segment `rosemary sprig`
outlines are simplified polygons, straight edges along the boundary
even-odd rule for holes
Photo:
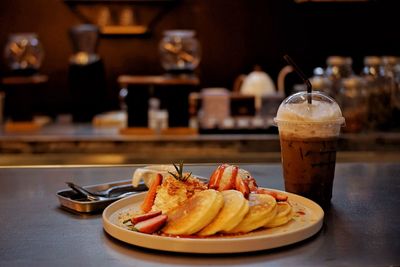
[[[176,179],[180,181],[184,182],[191,176],[192,172],[186,175],[183,175],[183,161],[181,161],[178,166],[175,164],[173,164],[174,167],[176,171],[176,173],[175,173],[168,171],[169,175],[170,174]]]
[[[130,218],[125,220],[124,219],[123,224],[128,224],[126,223],[131,222],[131,219]]]

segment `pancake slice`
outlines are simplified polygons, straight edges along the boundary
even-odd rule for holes
[[[265,227],[273,228],[271,227],[277,227],[285,224],[291,220],[293,216],[293,211],[292,207],[289,203],[285,202],[278,202],[277,205],[278,209],[277,211],[277,215],[270,221],[266,223]]]
[[[252,193],[249,197],[249,205],[250,207],[248,212],[241,222],[235,227],[229,231],[226,232],[231,233],[247,233],[254,230],[264,226],[276,216],[277,210],[277,205],[276,201],[272,196],[265,194],[256,194]]]
[[[224,204],[224,199],[222,193],[212,189],[202,191],[198,192],[192,197],[186,201],[180,206],[168,212],[168,220],[166,226],[162,230],[164,233],[172,235],[190,235],[195,234],[211,222],[217,215]]]
[[[236,190],[227,190],[221,192],[223,196],[224,200],[224,205],[214,220],[199,232],[198,235],[203,236],[207,236],[215,234],[219,232],[225,231],[229,231],[241,222],[241,221],[247,213],[249,209],[249,205],[247,200],[244,197],[242,193]]]

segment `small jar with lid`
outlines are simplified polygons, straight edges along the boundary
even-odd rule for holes
[[[160,42],[159,47],[160,54],[162,67],[168,72],[173,73],[190,73],[194,71],[197,67],[200,61],[201,55],[201,51],[200,44],[196,37],[195,38],[196,32],[193,30],[168,30],[164,32],[164,36]]]
[[[332,91],[332,83],[330,79],[325,75],[325,71],[322,67],[318,67],[314,69],[313,74],[314,74],[310,79],[310,81],[314,90],[323,92],[324,93],[332,97],[334,97]],[[307,89],[302,89],[305,90]]]
[[[368,97],[367,93],[365,89],[365,81],[358,76],[354,75],[348,78],[344,78],[342,81],[342,86],[337,97],[338,104],[341,106],[343,116],[345,117],[346,125],[343,129],[344,132],[352,133],[356,133],[361,131],[365,129],[368,116]]]
[[[44,51],[41,43],[36,33],[17,33],[9,35],[7,43],[4,50],[4,55],[9,67],[14,73],[19,74],[32,74],[37,72],[41,65],[44,57]]]
[[[384,75],[388,84],[391,95],[390,97],[392,114],[392,120],[391,127],[396,129],[400,129],[400,119],[395,119],[400,117],[400,57],[392,56],[383,56],[382,59],[384,71]]]
[[[364,58],[364,67],[362,71],[362,76],[366,81],[366,86],[368,94],[369,104],[369,117],[368,115],[369,126],[371,130],[385,130],[390,127],[391,111],[391,94],[390,87],[388,81],[385,76],[385,70],[383,66],[382,58],[375,56],[368,56]]]
[[[350,57],[336,56],[329,56],[326,61],[327,67],[325,73],[326,77],[331,81],[331,88],[329,93],[334,99],[339,93],[339,91],[342,85],[342,79],[350,77],[354,74],[352,67],[352,60]]]

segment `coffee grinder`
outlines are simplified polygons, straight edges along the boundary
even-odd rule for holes
[[[74,54],[70,57],[68,79],[69,77],[69,85],[71,96],[71,107],[72,117],[74,122],[90,122],[94,116],[106,110],[106,85],[104,65],[102,60],[96,52],[98,42],[99,30],[97,26],[88,24],[83,24],[71,28],[69,33],[72,43]]]

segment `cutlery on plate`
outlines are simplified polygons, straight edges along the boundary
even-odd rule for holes
[[[138,192],[147,190],[147,186],[143,183],[140,183],[137,187],[133,187],[131,184],[114,186],[109,188],[109,189],[99,192],[92,192],[88,190],[81,186],[75,184],[71,182],[66,182],[66,183],[71,189],[80,194],[84,196],[89,200],[94,201],[98,201],[107,200],[118,197],[119,198],[125,197],[134,194]]]

